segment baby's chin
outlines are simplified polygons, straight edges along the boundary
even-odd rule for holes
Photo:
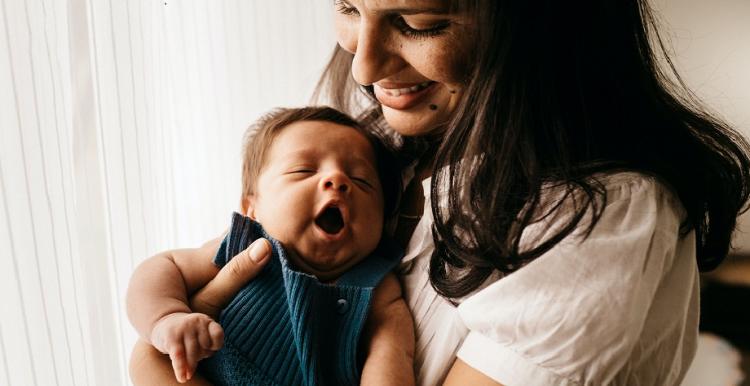
[[[289,247],[288,250],[289,259],[295,270],[316,276],[322,282],[333,282],[339,277],[358,263],[366,256],[327,256],[325,258],[317,257],[313,254],[305,254],[304,251],[297,251]]]

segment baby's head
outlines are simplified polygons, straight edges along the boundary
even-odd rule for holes
[[[276,109],[264,116],[248,131],[244,148],[242,209],[244,214],[259,222],[269,234],[283,244],[292,262],[298,269],[317,276],[321,280],[329,280],[339,276],[372,252],[381,238],[385,214],[392,211],[398,190],[398,172],[384,147],[355,121],[346,115],[328,107],[308,107],[295,109]]]

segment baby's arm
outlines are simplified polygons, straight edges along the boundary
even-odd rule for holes
[[[361,379],[361,385],[415,385],[413,363],[415,344],[413,320],[405,301],[401,295],[401,286],[393,273],[386,276],[381,284],[375,289],[371,311],[366,322],[364,340],[367,356],[365,361]]]
[[[223,345],[223,331],[219,324],[206,315],[192,312],[188,305],[188,298],[194,291],[203,286],[217,274],[218,268],[211,262],[221,240],[215,239],[196,249],[185,249],[169,251],[158,254],[141,263],[131,277],[127,295],[127,312],[131,322],[142,338],[163,353],[170,355],[175,375],[178,381],[183,382],[192,377],[198,361],[210,355]]]

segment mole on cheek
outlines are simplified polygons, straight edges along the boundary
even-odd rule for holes
[[[430,104],[429,107],[430,110],[437,110],[438,106],[434,104]]]

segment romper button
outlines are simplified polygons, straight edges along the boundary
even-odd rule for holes
[[[337,311],[339,314],[343,314],[347,311],[349,307],[348,303],[346,299],[340,298],[342,299],[338,299],[337,304]]]

